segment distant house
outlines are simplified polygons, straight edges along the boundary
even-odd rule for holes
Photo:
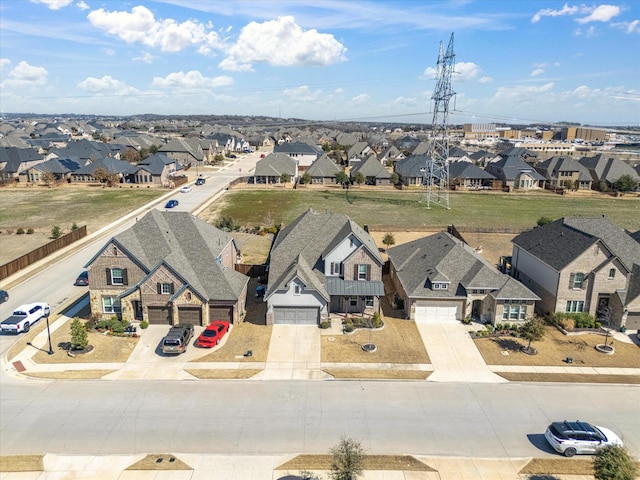
[[[86,139],[69,142],[65,148],[52,148],[46,156],[47,161],[53,158],[77,158],[83,165],[90,161],[93,161],[100,158],[105,158],[109,157],[119,159],[120,153],[128,148],[122,145],[113,145],[102,142],[91,141]]]
[[[408,318],[417,322],[453,322],[472,317],[478,321],[495,323],[524,321],[533,315],[539,296],[508,275],[501,273],[470,246],[446,232],[442,232],[393,247],[388,250],[390,265],[390,278],[395,290],[394,294]]]
[[[502,181],[502,187],[512,189],[527,190],[539,188],[544,188],[545,177],[541,175],[530,165],[525,162],[521,156],[506,156],[495,162],[490,163],[485,167],[485,171]]]
[[[91,313],[103,317],[117,316],[128,321],[146,321],[151,324],[167,324],[188,323],[196,325],[208,325],[213,319],[221,319],[236,323],[241,322],[245,311],[247,287],[249,278],[233,269],[240,253],[232,237],[187,212],[164,212],[153,209],[127,230],[110,239],[86,265],[91,279],[89,290]]]
[[[539,313],[549,316],[556,312],[586,312],[611,322],[610,327],[618,328],[624,325],[630,329],[640,329],[640,244],[635,239],[605,217],[590,218],[584,217],[566,217],[520,234],[513,239],[512,266],[512,275],[540,296]],[[605,318],[608,311],[611,318]]]
[[[404,159],[405,155],[395,146],[391,145],[382,151],[377,157],[381,164],[384,165],[390,164],[398,160]]]
[[[110,157],[105,158],[100,158],[70,173],[70,175],[73,182],[86,183],[96,182],[95,173],[97,169],[101,168],[105,170],[109,173],[115,175],[119,178],[119,182],[124,182],[124,178],[128,175],[131,169],[131,164],[125,161]]]
[[[484,150],[479,150],[479,151],[469,154],[468,157],[472,163],[482,167],[486,166],[490,158],[495,157],[495,154],[493,154]]]
[[[406,186],[422,186],[423,184],[426,169],[427,157],[423,155],[419,155],[417,156],[412,156],[398,161],[394,163],[394,170],[398,175],[400,183]]]
[[[492,182],[496,180],[494,176],[472,163],[462,161],[449,163],[449,181],[450,187],[454,187],[457,189],[472,189],[492,188]]]
[[[297,161],[299,171],[303,172],[321,155],[321,151],[313,147],[307,143],[297,141],[299,142],[286,142],[275,146],[272,153],[277,153],[289,155],[293,159]]]
[[[44,162],[44,158],[35,149],[31,148],[22,149],[15,147],[0,147],[0,179],[6,180],[11,179],[17,179],[21,173],[38,164]]]
[[[568,188],[573,188],[581,190],[588,190],[591,188],[592,180],[589,170],[572,157],[558,156],[554,156],[538,164],[535,168],[539,173],[545,177],[548,186],[555,188],[563,187]]]
[[[321,156],[309,166],[305,173],[311,177],[311,184],[322,184],[327,185],[336,184],[336,174],[343,171],[332,159],[330,159],[326,154]]]
[[[194,165],[205,160],[205,154],[199,139],[197,138],[176,138],[158,149],[158,153],[162,153],[185,166]]]
[[[366,185],[391,185],[391,178],[392,174],[383,166],[375,155],[371,155],[367,159],[356,165],[351,169],[350,174],[352,181],[358,173],[362,174],[364,177]]]
[[[374,152],[367,142],[362,141],[356,143],[348,150],[347,155],[347,160],[350,165],[353,161],[358,162],[365,158]]]
[[[141,184],[149,184],[163,186],[169,186],[172,177],[183,169],[182,165],[175,160],[161,153],[157,153],[141,161],[136,165],[132,165],[124,175],[126,183]]]
[[[425,155],[427,154],[429,150],[429,146],[428,142],[423,141],[416,145],[412,152],[413,157],[414,156]]]
[[[71,174],[81,168],[81,165],[77,159],[63,158],[53,158],[53,159],[40,163],[29,168],[20,174],[20,181],[29,182],[38,184],[42,183],[45,174],[52,174],[54,181],[69,180],[71,179]]]
[[[275,240],[270,255],[271,259],[265,300],[267,304],[266,324],[286,324],[315,325],[327,319],[330,313],[372,314],[380,311],[380,298],[384,296],[384,286],[382,280],[382,267],[384,262],[372,237],[363,229],[344,214],[321,214],[310,209],[281,230]]]
[[[453,147],[449,149],[449,153],[448,160],[451,162],[465,161],[469,161],[468,157],[468,153],[464,150],[458,147]]]
[[[601,153],[591,157],[582,157],[578,162],[588,170],[592,178],[594,187],[601,188],[602,183],[608,188],[612,188],[615,183],[624,175],[628,175],[637,182],[640,182],[640,175],[628,164],[614,157],[609,157],[605,154]]]
[[[288,155],[283,153],[272,153],[257,161],[254,173],[254,184],[278,184],[282,183],[282,178],[283,174],[289,175],[290,183],[295,183],[298,175],[298,170],[297,161],[292,158]]]

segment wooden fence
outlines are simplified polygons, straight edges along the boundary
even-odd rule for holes
[[[235,270],[239,272],[252,278],[257,278],[266,275],[266,270],[267,266],[263,264],[235,264]]]
[[[86,226],[82,226],[77,229],[50,242],[34,250],[3,265],[0,265],[0,279],[4,279],[57,251],[86,236],[87,232]]]

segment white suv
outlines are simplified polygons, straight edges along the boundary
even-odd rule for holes
[[[551,446],[558,452],[568,457],[572,457],[576,454],[595,454],[597,450],[603,447],[613,445],[623,446],[622,440],[612,431],[606,428],[579,421],[570,422],[566,421],[560,422],[555,422],[550,425],[545,432],[545,437]]]

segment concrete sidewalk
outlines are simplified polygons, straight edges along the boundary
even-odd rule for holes
[[[113,456],[83,456],[46,454],[43,458],[44,470],[35,472],[1,472],[0,476],[1,480],[60,480],[79,479],[122,480],[270,480],[301,480],[299,470],[282,470],[278,468],[296,455],[281,455],[275,456],[265,455],[237,456],[202,454],[180,454],[162,455],[163,460],[155,470],[126,470],[147,455],[140,454]],[[497,459],[414,456],[436,471],[369,470],[362,473],[362,480],[525,480],[531,476],[517,473],[532,459],[528,458],[504,459]],[[185,465],[186,470],[162,469],[171,456]],[[555,480],[587,480],[594,477],[579,475],[552,475]],[[328,479],[328,471],[312,471],[322,480]]]

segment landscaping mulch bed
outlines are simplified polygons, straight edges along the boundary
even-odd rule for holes
[[[0,472],[6,473],[13,472],[40,472],[44,470],[43,457],[42,455],[2,455],[0,458]]]
[[[435,472],[435,469],[409,455],[365,455],[363,459],[363,470],[411,471],[416,471]],[[327,454],[321,455],[314,455],[307,454],[303,455],[299,455],[287,462],[275,468],[275,470],[330,470],[333,456]]]
[[[539,382],[562,383],[592,383],[615,384],[640,384],[640,376],[632,375],[611,375],[597,374],[561,373],[539,373],[517,372],[500,372],[496,374],[505,379],[512,382]]]
[[[593,462],[591,458],[585,459],[571,458],[573,459],[559,458],[554,458],[550,459],[544,458],[534,458],[527,463],[519,472],[520,475],[594,475]]]
[[[150,471],[159,470],[193,470],[193,468],[189,466],[181,460],[170,454],[148,454],[146,457],[126,468],[126,470],[152,470]]]
[[[245,379],[253,377],[262,371],[261,369],[193,369],[185,368],[184,371],[199,379]]]
[[[333,369],[322,369],[328,374],[337,379],[355,379],[364,380],[368,379],[383,380],[425,380],[433,373],[432,371],[410,370],[391,370],[369,369],[343,369],[335,368]]]

